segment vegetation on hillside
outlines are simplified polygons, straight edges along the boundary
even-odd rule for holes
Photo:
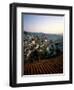
[[[50,34],[38,33],[34,33],[24,32],[23,38],[24,38],[23,42],[24,54],[24,62],[27,63],[33,63],[35,61],[45,60],[44,59],[46,60],[52,57],[57,56],[63,53],[63,36],[61,35]]]

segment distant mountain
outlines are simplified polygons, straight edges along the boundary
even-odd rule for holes
[[[41,33],[29,32],[24,31],[24,39],[26,35],[38,36],[40,38],[47,38],[49,40],[54,40],[52,41],[59,40],[63,40],[63,35],[61,34],[51,34],[43,33],[39,32]]]

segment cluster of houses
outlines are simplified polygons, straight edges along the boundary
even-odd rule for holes
[[[58,54],[63,53],[63,40],[55,40],[57,41],[50,40],[46,37],[47,36],[43,34],[42,37],[40,34],[40,36],[36,34],[37,35],[31,34],[25,34],[24,40],[23,41],[24,55],[24,61],[27,62],[31,63],[31,62],[43,60],[45,59],[45,60],[57,55],[60,55]]]

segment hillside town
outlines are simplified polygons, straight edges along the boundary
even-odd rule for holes
[[[39,62],[41,60],[46,60],[53,57],[57,56],[63,53],[63,36],[57,35],[52,35],[48,34],[50,35],[42,33],[41,34],[39,33],[34,33],[24,32],[23,41],[24,55],[24,62],[27,63],[32,63],[38,61]]]

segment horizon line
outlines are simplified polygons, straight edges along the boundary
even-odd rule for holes
[[[38,33],[49,34],[56,34],[59,35],[57,34],[63,35],[63,31],[62,33],[52,33],[40,32],[32,32],[23,30],[25,31],[23,32],[34,33]]]

